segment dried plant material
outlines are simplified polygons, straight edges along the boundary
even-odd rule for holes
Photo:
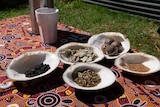
[[[73,76],[74,81],[79,85],[85,87],[93,87],[97,85],[101,82],[101,78],[100,77],[95,71],[89,70],[86,70],[82,71],[78,71],[77,73],[73,73],[72,78]]]
[[[75,63],[76,62],[89,62],[93,61],[98,57],[97,54],[95,54],[93,49],[91,48],[81,48],[79,49],[67,49],[63,50],[60,54],[61,57],[67,61]]]
[[[123,65],[124,67],[130,70],[140,72],[146,72],[150,70],[149,68],[142,64],[126,64],[128,65]]]

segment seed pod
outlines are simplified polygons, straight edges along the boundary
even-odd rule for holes
[[[113,45],[108,45],[106,48],[106,50],[108,53],[109,54],[113,52],[114,52],[115,48]]]
[[[121,43],[117,41],[115,41],[110,44],[117,47],[121,46]]]
[[[122,46],[120,46],[118,52],[121,53],[124,49]]]
[[[110,45],[114,40],[111,38],[107,38],[105,42],[106,44]]]
[[[109,53],[106,51],[107,44],[103,44],[101,48],[102,52],[105,54]]]

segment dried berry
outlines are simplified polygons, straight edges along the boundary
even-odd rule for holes
[[[25,72],[26,77],[33,77],[41,74],[44,73],[50,69],[50,66],[48,64],[44,64],[42,63],[29,70]]]

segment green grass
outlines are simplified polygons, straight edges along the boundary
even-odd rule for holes
[[[29,6],[27,5],[23,5],[21,6],[20,6],[16,8],[5,8],[3,11],[1,8],[0,13],[0,19],[3,19],[17,16],[22,15],[30,14],[29,13]]]
[[[54,6],[60,10],[59,21],[71,26],[78,28],[91,33],[94,34],[111,31],[116,32],[120,32],[126,35],[129,39],[131,43],[131,48],[134,48],[146,53],[151,54],[160,58],[160,35],[156,32],[158,28],[159,26],[160,28],[160,23],[149,20],[146,18],[136,15],[132,15],[128,13],[116,11],[111,10],[106,7],[101,6],[87,3],[83,2],[79,0],[54,0]],[[0,12],[1,15],[4,14],[2,15],[4,16],[0,16],[1,19],[4,18],[12,17],[20,15],[29,14],[29,6],[25,5],[23,6],[22,6],[17,9],[8,9]]]

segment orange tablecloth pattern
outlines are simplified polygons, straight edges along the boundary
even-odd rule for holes
[[[27,15],[21,16],[12,18],[4,19],[0,21],[0,106],[3,107],[160,107],[160,72],[151,75],[140,77],[142,76],[136,76],[125,72],[113,65],[114,60],[108,60],[104,59],[98,63],[110,68],[113,71],[117,78],[115,83],[111,86],[101,90],[95,91],[83,91],[75,89],[64,83],[62,76],[63,72],[69,66],[61,63],[57,69],[52,73],[44,78],[26,82],[15,82],[7,78],[5,71],[8,65],[12,59],[26,52],[36,50],[41,50],[53,52],[57,49],[56,48],[66,43],[74,41],[75,42],[82,42],[82,43],[86,42],[92,34],[84,31],[64,24],[59,22],[58,25],[58,40],[56,44],[52,45],[47,45],[42,43],[39,35],[35,35],[31,33],[30,17]],[[138,52],[132,49],[130,52]]]

